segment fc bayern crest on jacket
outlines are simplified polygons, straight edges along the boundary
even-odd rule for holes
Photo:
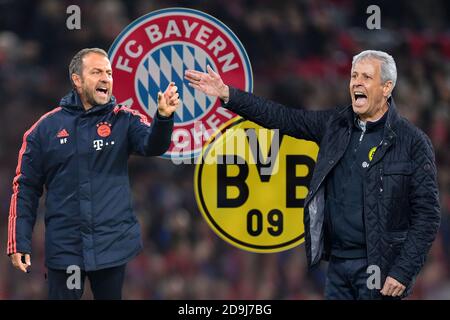
[[[191,69],[207,73],[207,65],[220,74],[224,82],[240,89],[251,92],[253,86],[251,66],[243,45],[232,31],[225,25],[214,17],[200,11],[184,8],[170,8],[152,12],[139,18],[127,26],[115,40],[109,51],[114,80],[114,94],[120,104],[127,105],[153,119],[157,110],[157,91],[164,92],[171,80],[178,88],[181,104],[174,115],[175,124],[170,148],[162,157],[172,159],[196,158],[211,135],[224,123],[233,118],[235,114],[221,107],[218,98],[206,95],[188,85],[184,78],[184,70]]]

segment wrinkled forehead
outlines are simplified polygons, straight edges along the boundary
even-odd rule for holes
[[[352,67],[352,68],[351,72],[364,73],[366,73],[374,75],[379,74],[381,71],[381,61],[377,59],[370,57],[365,57],[367,58],[363,58],[360,60],[356,61]]]
[[[85,55],[82,60],[83,69],[89,70],[95,68],[97,68],[103,70],[111,70],[111,65],[109,59],[105,56],[101,54],[93,52],[92,52]]]

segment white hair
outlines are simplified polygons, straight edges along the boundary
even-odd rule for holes
[[[381,63],[381,77],[382,83],[386,83],[388,80],[392,81],[392,88],[391,93],[396,85],[397,75],[397,71],[396,64],[392,56],[387,53],[382,51],[370,50],[365,50],[358,54],[353,57],[352,66],[353,70],[355,63],[367,58],[373,58],[379,60]]]

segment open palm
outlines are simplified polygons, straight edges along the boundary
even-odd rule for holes
[[[207,68],[207,73],[202,72],[194,70],[187,70],[185,73],[185,79],[189,80],[189,85],[194,88],[199,90],[208,95],[218,97],[223,100],[228,100],[229,90],[228,86],[224,84],[219,74],[217,73],[208,65]]]

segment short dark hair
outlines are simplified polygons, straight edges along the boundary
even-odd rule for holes
[[[92,53],[96,53],[104,56],[108,58],[108,55],[106,51],[102,49],[98,48],[84,48],[75,54],[75,55],[72,59],[69,65],[69,78],[71,82],[73,87],[75,86],[71,76],[73,75],[71,74],[76,74],[81,76],[82,72],[82,69],[83,65],[82,60],[87,54]]]

